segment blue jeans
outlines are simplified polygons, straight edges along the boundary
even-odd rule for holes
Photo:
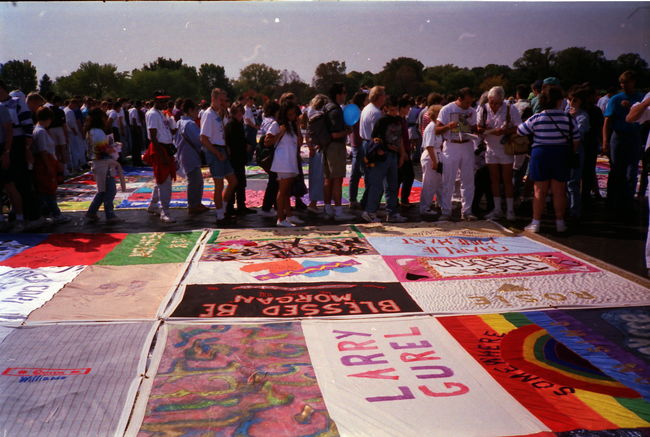
[[[368,194],[365,210],[370,213],[375,213],[379,208],[382,196],[385,191],[388,214],[391,215],[398,213],[397,205],[398,205],[397,195],[398,189],[398,158],[396,153],[391,152],[387,152],[385,161],[375,163],[374,167],[367,167],[365,176],[366,184],[366,190]]]
[[[570,177],[567,183],[568,201],[568,212],[570,217],[578,218],[581,216],[582,200],[581,179],[582,181],[584,162],[584,149],[581,144],[578,150],[579,160],[579,167],[574,169],[570,169]]]
[[[610,141],[610,163],[611,167],[608,179],[607,194],[608,202],[612,207],[627,209],[629,210],[633,208],[638,172],[638,167],[641,154],[641,140],[637,129],[630,132],[613,132]]]
[[[324,201],[324,179],[323,156],[322,151],[316,151],[313,157],[309,157],[309,198],[311,202]]]
[[[364,159],[365,155],[364,146],[362,145],[357,147],[352,147],[351,172],[349,183],[349,200],[353,202],[357,201],[358,193],[358,187],[361,176],[364,175],[365,167]]]
[[[188,207],[192,208],[197,207],[202,204],[202,199],[204,184],[201,167],[198,167],[187,173],[187,195]]]
[[[95,216],[103,203],[104,206],[104,211],[107,218],[115,217],[113,201],[117,192],[114,178],[109,173],[106,178],[106,191],[96,193],[86,214],[88,216]]]
[[[41,197],[43,216],[48,217],[57,217],[61,215],[61,212],[58,206],[57,202],[56,195],[42,194],[39,196]]]

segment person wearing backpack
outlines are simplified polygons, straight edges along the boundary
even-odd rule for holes
[[[309,106],[304,111],[300,118],[305,124],[304,135],[309,151],[309,173],[308,177],[309,183],[309,194],[310,202],[307,210],[317,215],[321,213],[317,205],[319,201],[324,201],[324,181],[323,152],[320,146],[313,142],[310,133],[310,124],[313,129],[315,120],[323,118],[323,108],[329,101],[328,97],[323,94],[317,94],[310,102]]]
[[[325,125],[330,137],[330,142],[325,146],[323,159],[325,180],[324,189],[325,215],[338,221],[352,220],[354,216],[344,213],[341,205],[342,195],[342,185],[346,172],[346,164],[347,152],[345,140],[350,131],[345,125],[341,106],[346,100],[347,92],[343,83],[337,82],[332,85],[329,91],[330,102],[324,107]],[[334,201],[334,207],[330,204]]]

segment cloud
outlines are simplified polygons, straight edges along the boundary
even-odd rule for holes
[[[240,59],[245,62],[249,62],[253,60],[258,56],[262,46],[261,44],[257,44],[254,48],[253,53],[251,56],[247,57],[243,57]]]
[[[459,36],[458,41],[462,41],[466,39],[469,39],[476,38],[477,35],[475,34],[464,32]]]

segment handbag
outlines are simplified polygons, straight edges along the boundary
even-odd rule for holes
[[[573,151],[572,141],[573,133],[573,120],[569,114],[569,134],[568,138],[555,122],[552,117],[548,117],[553,123],[558,130],[565,139],[567,139],[567,166],[571,169],[575,169],[579,168],[580,164],[580,159],[579,154]]]
[[[512,134],[510,135],[505,135],[502,140],[504,147],[504,152],[508,155],[521,155],[529,153],[531,144],[529,138],[526,136],[520,136],[516,134]],[[506,126],[510,125],[511,121],[510,112],[510,105],[507,105]]]

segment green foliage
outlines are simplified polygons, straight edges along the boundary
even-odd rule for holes
[[[450,94],[454,94],[462,88],[469,87],[473,89],[477,88],[476,77],[472,72],[467,69],[463,69],[450,73],[444,76],[441,83],[445,93]]]
[[[514,68],[519,71],[518,80],[523,83],[530,84],[536,80],[555,75],[553,68],[552,68],[555,56],[550,47],[544,49],[540,48],[534,48],[526,50],[521,57],[516,60],[513,64]]]
[[[182,97],[196,99],[199,97],[199,85],[198,76],[195,70],[185,69],[170,69],[162,68],[154,70],[143,70],[135,71],[132,75],[126,86],[126,95],[136,99],[150,99],[156,90],[162,90],[173,98]]]
[[[240,71],[239,79],[235,83],[235,89],[238,95],[240,95],[248,91],[252,90],[265,95],[270,96],[274,94],[275,89],[280,83],[281,75],[280,71],[261,63],[255,63],[249,65]]]
[[[37,74],[35,66],[28,60],[10,60],[1,66],[0,71],[0,79],[4,81],[7,86],[10,90],[18,89],[22,91],[26,94],[37,89]]]
[[[39,93],[43,96],[45,96],[52,91],[53,91],[53,83],[49,76],[46,74],[44,74],[41,79],[39,83]]]
[[[210,63],[205,63],[200,66],[198,73],[199,91],[201,98],[208,100],[212,89],[219,88],[225,91],[232,98],[234,98],[234,90],[231,82],[226,76],[224,67]]]
[[[290,92],[296,95],[298,102],[308,102],[316,93],[315,89],[305,83],[295,71],[289,71],[285,69],[281,74],[280,84],[276,89],[273,95],[269,96],[272,98],[279,98],[282,94]]]
[[[144,64],[142,70],[149,71],[153,71],[163,69],[169,70],[190,69],[195,69],[194,67],[188,66],[184,64],[182,58],[178,60],[174,60],[170,58],[158,57],[156,60],[150,63]]]
[[[426,67],[417,59],[406,57],[390,59],[379,73],[352,71],[347,74],[345,61],[334,60],[317,65],[311,87],[293,71],[280,71],[262,63],[251,64],[241,70],[237,80],[231,80],[226,76],[224,67],[210,63],[201,64],[200,69],[184,64],[183,60],[160,57],[129,74],[117,71],[116,65],[85,62],[72,74],[57,78],[53,90],[64,96],[89,95],[98,98],[125,96],[140,99],[149,99],[155,90],[162,89],[173,97],[208,98],[211,89],[217,87],[225,90],[233,100],[237,95],[253,94],[263,99],[279,97],[283,92],[293,92],[301,103],[306,103],[318,92],[327,93],[333,83],[339,81],[345,84],[350,97],[363,86],[385,85],[389,94],[399,95],[407,93],[413,96],[425,95],[433,91],[445,94],[453,94],[462,87],[469,87],[479,92],[501,84],[511,96],[518,84],[529,85],[536,80],[552,76],[559,77],[565,90],[578,83],[589,82],[599,90],[617,84],[617,76],[627,69],[639,72],[638,88],[650,87],[650,72],[647,62],[636,53],[626,53],[613,60],[607,60],[601,50],[591,51],[581,47],[572,47],[555,52],[548,47],[527,49],[511,66],[495,64],[471,68],[465,68],[450,64]],[[0,67],[0,78],[5,81],[10,89],[18,88],[26,92],[36,89],[36,70],[30,61],[11,60]],[[43,74],[40,85],[41,92],[45,93],[52,88],[51,78]]]
[[[112,64],[100,64],[88,61],[80,65],[78,69],[71,73],[70,75],[57,78],[55,84],[55,91],[62,96],[75,96],[73,95],[90,96],[99,99],[110,96],[114,97],[120,95],[123,91],[126,84],[126,74],[117,72],[117,67]]]
[[[316,69],[312,81],[312,85],[317,93],[327,94],[332,85],[337,82],[341,82],[345,83],[346,79],[346,65],[344,61],[339,61],[333,60],[326,63],[319,64]]]
[[[391,95],[401,96],[402,94],[407,93],[412,96],[420,94],[424,91],[423,75],[424,65],[419,61],[415,59],[406,57],[402,57],[392,59],[386,63],[382,71],[376,76],[379,83],[385,84],[387,93]]]

